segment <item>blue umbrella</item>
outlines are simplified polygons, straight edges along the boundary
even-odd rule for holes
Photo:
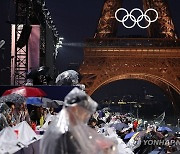
[[[28,97],[26,101],[27,104],[29,104],[37,106],[41,106],[47,108],[45,107],[49,108],[52,107],[53,108],[57,108],[61,106],[62,104],[63,106],[63,102],[58,100],[52,100],[48,98],[42,97]]]
[[[124,139],[130,139],[135,133],[136,132],[131,132],[127,134],[126,135]]]
[[[28,97],[26,100],[26,104],[31,104],[32,105],[39,106],[43,105],[42,99],[38,97]]]
[[[163,127],[160,127],[156,130],[161,131],[166,131],[170,132],[173,131],[169,128],[165,126],[161,126]]]

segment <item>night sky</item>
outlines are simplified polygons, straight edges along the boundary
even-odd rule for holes
[[[53,0],[53,2],[50,0],[46,0],[46,3],[50,11],[56,25],[61,36],[65,38],[64,42],[73,43],[75,42],[80,43],[86,39],[94,36],[99,19],[101,15],[101,11],[105,0],[79,0],[75,1],[69,0]],[[71,61],[71,63],[81,63],[83,58],[83,49],[76,47],[70,47],[64,46],[60,51],[58,58],[58,62],[57,64],[60,71],[68,69],[68,65]],[[178,6],[180,6],[180,0],[168,0],[170,9],[173,19],[175,25],[178,33],[180,34],[180,10]],[[146,36],[146,30],[143,30],[137,27],[131,29],[127,29],[122,26],[122,24],[119,24],[118,31],[118,36],[127,35],[141,35]],[[130,11],[132,9],[136,7],[142,9],[142,5],[141,0],[123,0],[123,7]]]
[[[71,44],[74,46],[68,46],[65,44],[60,50],[56,62],[57,69],[61,72],[70,68],[69,65],[71,63],[75,63],[79,66],[83,60],[83,51],[82,47],[76,46],[76,43],[83,43],[86,39],[94,36],[103,5],[104,0],[52,0],[46,0],[46,5],[51,13],[54,22],[59,32],[60,36],[64,38],[64,43]],[[100,97],[104,98],[116,96],[118,90],[120,96],[125,95],[131,94],[136,95],[140,93],[142,94],[142,86],[143,88],[145,83],[147,90],[148,91],[153,93],[156,92],[160,94],[156,96],[158,101],[165,101],[166,99],[162,91],[158,87],[151,84],[143,81],[140,82],[135,80],[130,82],[124,81],[117,81],[114,85],[114,83],[108,85],[107,87],[111,89],[116,89],[111,93],[107,92],[106,87],[102,87],[93,95],[95,99],[100,100],[99,96]],[[12,20],[14,15],[12,9],[12,0],[0,0],[0,40],[5,39],[6,43],[3,50],[0,48],[0,69],[7,67],[10,63],[9,56],[10,58],[10,25],[6,22],[8,19]],[[178,34],[180,34],[180,0],[168,0],[171,14]],[[146,31],[141,29],[137,27],[130,29],[126,29],[119,23],[118,32],[117,36],[128,35],[141,35],[146,36]],[[142,9],[142,5],[141,0],[124,0],[123,7],[130,11],[133,8],[137,7]],[[9,75],[8,70],[4,70],[0,72],[0,84],[8,84],[7,78]],[[137,83],[140,89],[138,90],[133,88]],[[2,58],[2,54],[4,54],[4,59]],[[130,88],[130,91],[126,90]]]

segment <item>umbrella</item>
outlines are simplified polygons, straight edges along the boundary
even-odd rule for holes
[[[168,127],[165,126],[163,127],[164,126],[160,127],[156,130],[161,131],[166,131],[171,132],[172,130]]]
[[[8,90],[6,90],[3,94],[3,96],[15,93],[18,94],[19,94],[25,97],[42,97],[47,95],[43,90],[39,88],[31,87],[22,86],[22,87],[15,88]]]
[[[26,100],[26,104],[28,104],[38,106],[42,106],[43,103],[42,102],[41,97],[28,97]]]
[[[21,103],[25,102],[26,98],[23,96],[18,94],[12,93],[14,94],[10,94],[5,96],[0,97],[0,103],[4,103],[2,102],[6,103],[8,102],[15,103]]]
[[[52,100],[55,101],[60,107],[60,105],[64,105],[64,102],[59,100]]]
[[[120,131],[124,129],[122,128],[128,128],[128,125],[124,123],[114,123],[116,124],[112,124],[111,127],[113,127],[117,130]]]
[[[42,104],[43,107],[54,108],[59,108],[60,106],[60,105],[64,104],[60,101],[57,101],[45,98],[42,98],[43,106]],[[61,102],[61,103],[60,104],[60,102]]]
[[[58,75],[56,79],[56,84],[59,85],[77,85],[79,81],[77,80],[79,79],[78,76],[79,75],[76,71],[72,70],[69,70],[65,71]]]
[[[124,139],[130,139],[135,133],[136,132],[131,132],[127,134],[126,135]]]
[[[31,104],[32,105],[45,107],[50,108],[50,107],[54,108],[58,108],[59,106],[63,104],[62,101],[56,100],[52,100],[48,98],[42,97],[28,97],[26,101],[27,104]]]

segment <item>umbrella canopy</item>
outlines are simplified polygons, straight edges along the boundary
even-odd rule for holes
[[[124,139],[129,139],[137,132],[131,132],[127,134],[126,135]]]
[[[52,100],[55,101],[59,106],[64,105],[64,102],[59,100]]]
[[[156,130],[161,131],[166,131],[171,132],[172,131],[169,127],[163,126],[161,127],[160,127]]]
[[[63,104],[62,101],[56,100],[52,100],[48,98],[42,97],[28,97],[26,101],[27,105],[28,104],[39,106],[50,108],[50,107],[54,108],[58,108],[59,106]]]
[[[25,97],[42,97],[47,95],[43,90],[39,88],[31,87],[22,86],[22,87],[15,88],[8,90],[7,90],[3,93],[3,97],[4,96],[15,93],[15,94],[19,94]]]
[[[42,98],[43,106],[43,107],[54,108],[59,108],[62,103],[59,102],[61,101],[58,102],[54,100],[51,100],[46,98]]]
[[[78,78],[79,80],[78,75],[79,75],[76,71],[72,70],[69,70],[65,71],[58,75],[56,79],[56,84],[59,85],[77,85],[78,83]]]
[[[9,102],[14,103],[21,103],[25,102],[26,98],[23,96],[18,94],[12,93],[14,94],[10,94],[5,96],[0,97],[0,103],[5,103]]]
[[[114,123],[116,124],[112,124],[111,127],[114,127],[116,130],[121,131],[125,128],[128,128],[128,125],[124,123]]]
[[[42,106],[43,103],[42,102],[41,97],[28,97],[26,100],[26,104],[28,104],[38,106]]]

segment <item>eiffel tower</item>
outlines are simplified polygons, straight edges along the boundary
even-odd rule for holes
[[[166,0],[143,0],[143,7],[144,11],[150,8],[154,8],[158,13],[158,18],[156,22],[152,23],[147,29],[147,38],[116,38],[117,26],[117,21],[115,18],[115,13],[117,9],[122,7],[122,0],[105,0],[103,8],[101,17],[100,17],[96,32],[93,38],[88,39],[84,48],[84,60],[81,66],[79,71],[82,75],[82,79],[81,83],[85,84],[87,93],[91,95],[96,90],[100,87],[114,81],[124,79],[140,79],[145,80],[157,85],[163,89],[171,99],[174,107],[180,109],[180,104],[177,103],[177,100],[173,100],[170,88],[174,90],[180,95],[180,41],[177,36],[174,25],[171,18],[168,6]],[[153,18],[153,14],[148,13],[149,18]]]

